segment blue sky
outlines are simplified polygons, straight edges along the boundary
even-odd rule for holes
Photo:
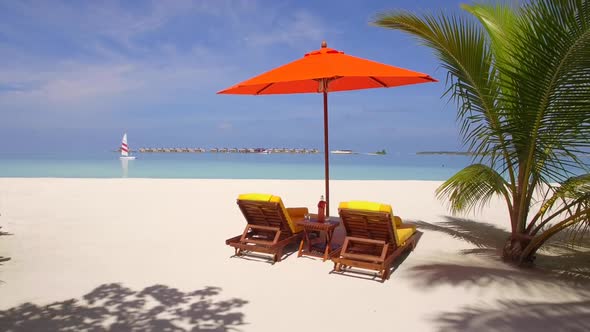
[[[402,9],[417,11],[458,11],[461,1],[442,0],[354,1],[232,1],[226,0],[194,1],[0,1],[0,153],[53,151],[57,152],[106,151],[117,147],[123,132],[127,130],[132,148],[147,146],[243,147],[322,147],[322,96],[318,94],[259,96],[216,95],[215,92],[280,65],[290,62],[319,47],[322,40],[327,40],[329,46],[353,55],[430,74],[442,82],[387,89],[379,89],[334,93],[329,95],[331,149],[348,148],[365,151],[385,149],[390,151],[461,150],[454,105],[441,97],[446,75],[431,52],[403,33],[373,26],[369,23],[376,14],[385,10]]]

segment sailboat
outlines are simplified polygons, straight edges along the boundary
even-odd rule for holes
[[[130,156],[129,153],[129,148],[127,142],[127,135],[125,132],[122,139],[121,148],[120,147],[121,154],[120,159],[123,160],[133,160],[137,157],[133,156]]]

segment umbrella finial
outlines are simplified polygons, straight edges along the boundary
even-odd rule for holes
[[[321,44],[321,48],[327,48],[327,43],[324,39]]]

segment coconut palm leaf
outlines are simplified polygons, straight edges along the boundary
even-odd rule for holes
[[[508,188],[508,184],[504,178],[493,169],[485,165],[479,164],[475,164],[467,167],[458,172],[445,182],[435,191],[438,198],[447,198],[450,202],[450,208],[452,213],[468,212],[478,208],[483,208],[491,199],[494,195],[500,195],[504,197],[510,205],[510,197]]]
[[[535,188],[540,182],[548,185],[552,182],[565,180],[571,173],[568,168],[579,168],[582,164],[575,154],[588,148],[590,140],[590,27],[590,7],[586,1],[538,1],[525,5],[509,38],[513,46],[507,50],[510,61],[499,59],[496,65],[502,75],[497,77],[502,90],[500,98],[505,105],[511,105],[506,111],[506,122],[503,127],[507,130],[513,149],[512,159],[518,159],[520,195],[517,210],[527,211]],[[517,223],[517,229],[524,230],[527,213],[520,213]]]
[[[503,3],[494,4],[490,3],[477,3],[479,4],[470,5],[464,4],[460,6],[462,8],[476,17],[485,29],[490,40],[491,47],[493,50],[494,58],[504,58],[504,61],[509,61],[507,51],[505,51],[511,47],[509,40],[509,35],[516,24],[517,16],[515,13],[514,8]]]
[[[546,183],[565,180],[564,168],[582,164],[575,154],[590,147],[590,23],[590,4],[586,1],[556,0],[558,1],[537,1],[526,5],[517,19],[517,28],[512,30],[509,39],[513,46],[507,49],[509,57],[500,58],[496,64],[503,75],[499,76],[499,83],[502,88],[502,102],[512,105],[507,111],[509,115],[506,126],[514,147],[514,153],[524,167],[524,179],[534,178]]]
[[[571,216],[586,210],[590,207],[590,173],[570,178],[559,186],[551,188],[553,195],[546,200],[537,213],[532,219],[527,229],[534,235],[541,231],[545,225],[551,222],[556,218],[560,216]],[[587,215],[587,222],[580,225],[584,225],[590,223],[590,216]],[[535,225],[538,220],[541,220],[541,224]],[[545,217],[548,212],[552,212],[549,216]],[[580,230],[584,230],[584,226],[580,226]],[[580,215],[583,217],[583,213]]]
[[[377,26],[405,31],[418,39],[423,44],[433,49],[441,60],[443,69],[448,70],[450,86],[446,93],[459,105],[458,119],[461,123],[461,130],[469,149],[476,153],[486,151],[498,144],[500,129],[498,125],[498,116],[495,101],[498,94],[498,89],[493,78],[496,74],[492,64],[493,60],[491,52],[487,45],[484,31],[475,22],[456,16],[451,17],[426,15],[422,18],[406,11],[380,14],[374,22]]]
[[[590,206],[581,204],[576,206],[576,210],[564,219],[552,225],[533,238],[523,251],[521,256],[521,260],[526,259],[534,252],[540,248],[544,244],[553,236],[569,228],[570,230],[581,226],[587,231],[590,218]]]

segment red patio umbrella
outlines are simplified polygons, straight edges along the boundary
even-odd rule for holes
[[[218,92],[218,94],[237,94],[254,95],[308,93],[322,93],[324,102],[324,141],[326,216],[329,216],[329,162],[328,119],[327,96],[328,92],[390,87],[430,82],[437,82],[437,80],[425,74],[364,59],[344,54],[343,52],[329,48],[324,40],[320,49],[306,54],[300,59],[277,68]]]

